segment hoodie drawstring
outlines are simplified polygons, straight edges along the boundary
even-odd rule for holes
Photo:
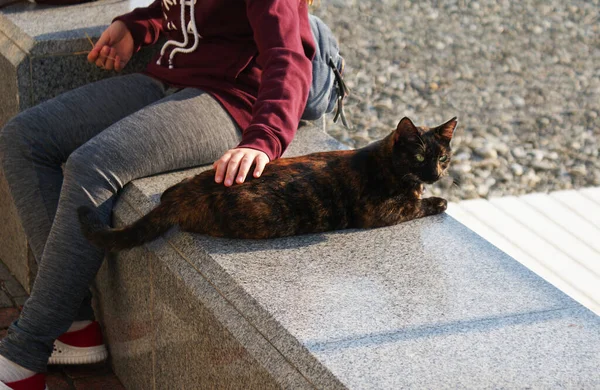
[[[169,69],[173,69],[173,58],[176,53],[182,53],[186,54],[195,51],[199,43],[199,37],[195,20],[195,11],[194,6],[195,0],[185,1],[187,0],[181,0],[180,4],[181,6],[181,12],[180,16],[181,20],[181,26],[182,34],[184,34],[184,42],[178,42],[174,40],[170,40],[165,43],[161,49],[159,57],[157,61],[157,65],[161,65],[162,58],[169,46],[176,46],[175,50],[172,50],[169,56]],[[185,6],[190,5],[190,21],[188,27],[191,27],[194,40],[192,47],[185,49],[189,42],[189,32],[185,22]]]

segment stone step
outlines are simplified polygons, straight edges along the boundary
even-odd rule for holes
[[[588,188],[579,190],[558,191],[549,194],[539,193],[515,197],[494,198],[488,201],[483,199],[469,200],[451,204],[448,209],[449,214],[468,227],[586,307],[600,315],[600,216],[600,188]]]
[[[192,388],[196,386],[246,388],[354,388],[561,387],[592,388],[599,385],[600,321],[598,317],[447,214],[380,229],[346,231],[262,241],[218,239],[174,231],[153,243],[107,259],[97,280],[100,302],[116,373],[127,388]],[[157,204],[161,191],[199,169],[138,180],[126,188],[115,210],[116,224],[131,223]],[[335,147],[323,132],[305,127],[291,146],[291,155]]]

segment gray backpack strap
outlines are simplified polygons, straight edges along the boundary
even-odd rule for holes
[[[332,112],[337,103],[338,109],[334,121],[335,122],[340,116],[345,126],[348,126],[343,110],[343,100],[349,92],[342,78],[341,73],[343,66],[343,58],[339,52],[339,47],[338,43],[329,27],[320,19],[313,15],[309,15],[309,21],[315,42],[316,50],[312,63],[313,67],[312,74],[312,82],[305,110],[301,119],[308,120],[315,120],[320,118],[327,113]]]

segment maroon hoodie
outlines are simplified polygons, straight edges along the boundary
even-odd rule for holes
[[[316,50],[308,19],[308,6],[304,0],[195,0],[194,10],[190,9],[193,0],[157,0],[146,8],[138,8],[115,19],[124,22],[132,34],[137,52],[141,46],[155,44],[162,35],[168,40],[162,48],[162,55],[157,55],[148,66],[145,73],[176,86],[201,88],[214,96],[227,110],[243,131],[243,137],[239,147],[247,147],[265,152],[271,160],[279,158],[293,138],[306,104],[312,76],[312,59]],[[181,19],[182,5],[186,27],[183,34]],[[195,23],[190,22],[193,10]]]

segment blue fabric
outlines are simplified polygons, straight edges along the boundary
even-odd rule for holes
[[[337,41],[329,27],[319,18],[313,15],[309,15],[309,20],[316,47],[316,52],[312,62],[313,68],[312,73],[313,77],[306,107],[302,117],[303,120],[315,120],[321,118],[324,114],[332,112],[335,106],[337,100],[338,94],[335,84],[335,78],[334,73],[329,63],[329,58],[331,58],[338,70],[341,70],[342,60],[339,51],[339,46]]]

